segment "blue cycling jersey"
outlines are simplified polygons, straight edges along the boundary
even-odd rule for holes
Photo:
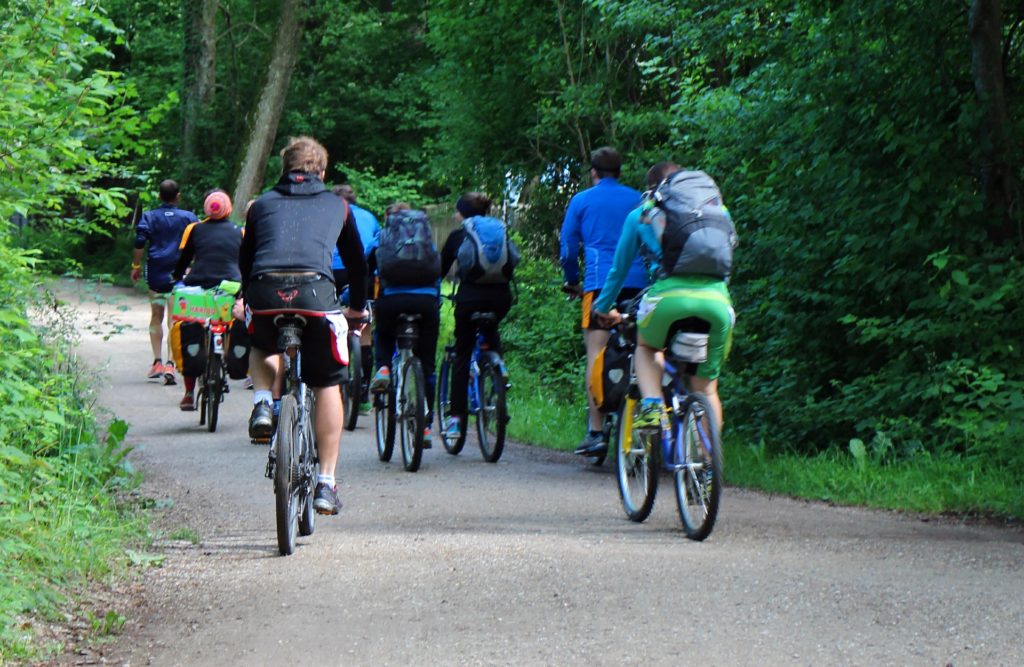
[[[582,243],[584,251],[584,291],[599,290],[603,285],[607,275],[611,269],[616,246],[626,217],[640,202],[640,192],[620,184],[615,178],[602,178],[595,186],[576,194],[571,200],[565,214],[561,231],[561,261],[565,281],[570,284],[577,284],[580,278],[578,260],[579,248]],[[642,262],[638,259],[631,266],[624,283],[626,287],[641,288],[647,285],[647,279]]]

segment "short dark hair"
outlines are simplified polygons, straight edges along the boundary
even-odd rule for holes
[[[492,202],[483,192],[474,191],[463,194],[457,202],[456,207],[457,211],[465,218],[488,215]]]
[[[350,204],[355,204],[355,192],[352,188],[352,186],[347,183],[343,183],[332,187],[331,192],[344,200]]]
[[[340,184],[332,187],[330,192],[352,204],[356,203],[356,196],[354,190],[350,184]]]
[[[179,187],[175,180],[167,179],[160,183],[159,188],[159,196],[161,200],[166,203],[172,203],[177,199],[180,193]]]
[[[680,170],[676,164],[670,161],[664,161],[654,164],[648,171],[646,175],[646,183],[648,188],[652,189],[656,187],[668,176]]]
[[[622,159],[620,154],[613,148],[609,146],[605,146],[597,149],[591,153],[590,160],[591,167],[596,171],[599,178],[611,177],[617,178],[621,171]]]

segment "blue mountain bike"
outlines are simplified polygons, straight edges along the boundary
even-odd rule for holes
[[[503,452],[507,425],[509,418],[506,397],[508,386],[508,371],[499,353],[491,348],[486,334],[495,328],[497,320],[495,313],[482,312],[472,314],[471,320],[477,328],[476,340],[470,360],[468,387],[468,410],[475,418],[480,450],[485,461],[493,463],[499,460]],[[453,455],[459,454],[464,446],[468,429],[468,414],[462,424],[459,436],[454,438],[447,436],[446,425],[451,413],[450,388],[455,359],[455,345],[447,345],[438,378],[437,389],[437,412],[439,416],[441,440],[447,452]]]
[[[669,418],[660,430],[639,429],[632,426],[640,410],[640,394],[633,373],[628,394],[619,412],[616,448],[616,464],[619,492],[626,515],[636,523],[646,520],[653,508],[660,471],[664,469],[672,474],[680,518],[687,537],[699,541],[706,539],[714,527],[721,499],[723,466],[721,443],[712,407],[705,395],[687,390],[687,379],[693,365],[706,359],[707,335],[686,330],[688,320],[680,320],[669,334],[664,366],[666,410]]]

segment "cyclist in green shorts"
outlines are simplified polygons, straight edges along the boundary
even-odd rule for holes
[[[668,337],[677,323],[682,322],[686,330],[709,334],[707,360],[691,369],[691,389],[705,394],[713,407],[719,428],[722,423],[722,410],[718,390],[718,377],[731,345],[735,315],[727,285],[727,276],[694,264],[691,272],[680,258],[681,252],[672,258],[673,266],[663,266],[663,237],[671,233],[664,209],[657,207],[655,192],[663,182],[699,172],[683,172],[672,162],[662,162],[653,166],[647,174],[648,191],[642,203],[627,216],[616,250],[614,264],[594,305],[596,317],[608,324],[615,324],[620,318],[613,305],[630,265],[639,252],[657,280],[642,298],[637,314],[638,345],[635,354],[635,368],[642,399],[642,410],[635,424],[642,429],[661,426],[664,413],[662,386],[662,367],[656,355],[668,345]],[[722,217],[722,233],[708,235],[722,242],[721,252],[728,255],[729,266],[736,236],[726,209],[719,198],[712,206]],[[700,173],[711,184],[710,178]]]

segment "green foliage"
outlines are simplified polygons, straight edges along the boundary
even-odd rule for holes
[[[0,579],[0,660],[28,650],[34,619],[54,615],[68,594],[122,567],[124,543],[139,538],[144,528],[138,519],[115,501],[118,494],[132,487],[137,480],[125,458],[129,450],[122,445],[128,424],[114,419],[102,434],[97,425],[90,393],[91,374],[77,366],[69,350],[75,326],[72,316],[50,296],[39,296],[38,278],[29,271],[33,258],[8,247],[0,237],[0,262],[6,267],[0,286],[0,357],[0,399],[5,407],[0,416]],[[103,618],[100,629],[105,633],[115,632],[120,626]],[[27,304],[35,305],[37,327],[30,324],[26,311]]]
[[[74,220],[96,228],[124,213],[125,191],[109,181],[131,177],[123,165],[142,148],[135,137],[150,123],[136,114],[129,104],[137,95],[118,72],[103,69],[100,64],[112,54],[98,41],[96,35],[119,35],[119,31],[94,3],[64,1],[43,3],[15,1],[8,6],[0,24],[0,145],[0,215],[5,220],[16,211],[50,225],[56,233],[81,210],[90,214]]]
[[[410,174],[395,172],[379,175],[371,168],[360,170],[340,163],[334,167],[341,181],[349,183],[356,192],[358,205],[381,216],[388,205],[398,201],[404,201],[417,208],[425,203],[422,193],[424,186],[423,181]]]
[[[578,403],[583,406],[583,344],[580,327],[580,302],[567,302],[561,290],[562,283],[560,269],[549,260],[526,257],[517,268],[515,285],[518,301],[502,323],[502,342],[506,357],[511,365],[537,379],[537,385],[525,381],[523,387],[542,386],[547,393],[549,401]]]

